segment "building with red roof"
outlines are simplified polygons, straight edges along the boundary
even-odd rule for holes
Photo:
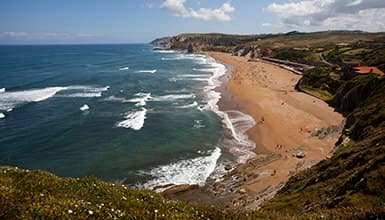
[[[379,76],[384,76],[385,74],[381,70],[376,67],[372,66],[359,66],[361,67],[356,67],[354,68],[354,72],[357,74],[375,74]]]

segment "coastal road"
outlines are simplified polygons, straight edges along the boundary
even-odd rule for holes
[[[322,62],[330,66],[333,64],[330,63],[324,58],[323,53],[319,53],[319,55],[321,59]]]

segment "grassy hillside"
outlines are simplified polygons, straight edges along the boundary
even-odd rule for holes
[[[335,47],[336,44],[341,42],[352,43],[361,40],[375,40],[384,42],[385,38],[385,33],[371,33],[356,31],[323,31],[325,32],[304,33],[296,32],[292,32],[284,34],[272,34],[250,35],[230,35],[213,33],[209,34],[181,34],[171,38],[163,44],[168,48],[173,49],[185,49],[187,43],[192,43],[196,50],[211,50],[231,52],[235,49],[250,46],[263,49],[268,48],[275,49],[279,48],[281,49],[299,47],[307,47],[311,48],[322,47]]]
[[[369,40],[377,40],[384,41],[385,37],[385,33],[370,33],[358,31],[325,31],[323,32],[305,33],[289,34],[273,35],[269,38],[254,42],[252,43],[260,47],[281,48],[306,47],[312,48],[315,47],[334,47],[338,43],[344,42],[348,43],[352,43],[362,39]]]
[[[214,207],[167,200],[158,194],[151,191],[136,189],[104,182],[91,177],[87,177],[79,179],[71,178],[61,178],[44,171],[31,171],[8,167],[0,167],[0,219],[206,219],[244,219],[248,220],[261,219],[321,219],[355,218],[364,218],[370,216],[380,216],[385,212],[384,207],[363,209],[351,208],[340,210],[318,209],[305,213],[300,210],[292,209],[295,198],[290,198],[282,202],[280,206],[275,205],[260,211],[231,213]]]
[[[131,189],[121,185],[116,185],[104,182],[91,177],[87,177],[79,179],[71,178],[60,178],[47,172],[41,171],[30,171],[8,167],[0,167],[0,219],[70,219],[112,219],[116,218],[123,219],[224,219],[226,214],[220,210],[209,206],[191,205],[180,202],[166,200],[158,194],[151,191]]]

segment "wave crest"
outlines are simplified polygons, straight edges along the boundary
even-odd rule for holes
[[[139,111],[133,112],[127,112],[124,117],[127,120],[122,121],[117,123],[116,127],[121,127],[129,129],[129,128],[135,130],[142,130],[140,129],[144,126],[144,122],[146,118],[147,109],[143,108]]]
[[[140,173],[147,175],[153,176],[153,179],[140,186],[140,187],[152,189],[157,186],[162,186],[172,184],[176,185],[187,184],[197,184],[201,186],[205,184],[206,180],[211,174],[215,169],[217,161],[221,155],[221,151],[218,147],[211,151],[209,155],[186,160],[182,160],[172,164],[160,166],[153,169],[149,171],[143,171]]]

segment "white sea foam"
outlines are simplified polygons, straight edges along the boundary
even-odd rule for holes
[[[154,70],[143,70],[135,71],[138,73],[152,73],[153,74],[157,72],[157,69],[152,69]]]
[[[184,74],[182,75],[177,75],[177,77],[182,78],[195,78],[199,77],[201,78],[206,77],[208,78],[212,76],[208,74]]]
[[[86,92],[102,92],[106,91],[110,89],[110,86],[99,87],[87,86],[68,86],[70,87],[65,87],[69,90],[80,90]]]
[[[112,96],[109,97],[105,99],[105,100],[109,101],[125,103],[137,103],[134,105],[139,106],[145,106],[148,101],[152,98],[151,95],[151,93],[138,93],[134,95],[138,97],[136,98],[128,99],[120,97]]]
[[[107,101],[118,102],[124,103],[131,102],[129,101],[131,100],[120,97],[112,96],[107,97],[105,100]]]
[[[122,67],[118,69],[121,71],[128,70],[130,68],[128,67]]]
[[[143,108],[139,111],[131,112],[127,112],[124,117],[126,120],[119,122],[116,125],[117,127],[130,128],[134,130],[139,130],[144,126],[144,122],[146,118],[147,109]]]
[[[193,71],[202,72],[212,72],[216,69],[210,68],[193,68]]]
[[[221,93],[215,91],[215,88],[219,87],[222,82],[220,79],[226,72],[226,68],[223,64],[217,63],[212,57],[207,57],[205,64],[209,66],[209,68],[195,69],[196,71],[207,72],[212,72],[213,74],[208,80],[208,85],[203,89],[206,91],[208,102],[207,106],[203,108],[199,106],[198,107],[199,110],[210,110],[214,112],[221,117],[223,123],[233,139],[231,141],[233,142],[227,144],[230,152],[237,157],[237,162],[242,163],[247,162],[245,161],[255,155],[251,150],[255,147],[255,143],[248,139],[246,131],[251,128],[255,125],[254,119],[250,116],[241,112],[237,111],[228,111],[224,112],[219,110],[218,103],[221,97]]]
[[[83,86],[68,86],[70,87],[66,87],[66,89],[68,92],[69,93],[65,94],[58,95],[58,97],[62,97],[79,98],[84,98],[101,97],[103,92],[109,90],[110,86],[101,87]]]
[[[180,99],[189,99],[196,98],[196,95],[194,94],[169,94],[171,95],[156,96],[151,99],[153,101],[172,101]]]
[[[162,53],[166,54],[177,53],[177,51],[171,50],[153,50],[154,53]]]
[[[196,81],[202,81],[206,82],[209,81],[209,78],[192,78],[189,80]]]
[[[58,97],[62,97],[79,98],[85,98],[100,97],[102,96],[102,92],[92,92],[87,93],[83,92],[84,93],[75,93],[63,95],[59,95]]]
[[[87,111],[91,108],[86,104],[84,104],[81,108],[80,106],[80,110],[83,111]]]
[[[152,176],[155,178],[140,186],[142,187],[152,189],[157,186],[172,184],[178,185],[185,184],[197,184],[201,186],[205,184],[206,180],[214,170],[216,166],[217,161],[221,155],[221,151],[219,147],[211,151],[209,155],[187,160],[183,160],[167,165],[157,167],[149,171],[144,171],[141,173]]]
[[[139,97],[138,98],[134,98],[127,101],[129,102],[133,102],[137,103],[134,105],[139,106],[145,106],[147,101],[149,101],[152,97],[151,98],[151,93],[138,93],[134,95]]]
[[[192,94],[172,94],[160,96],[152,96],[151,93],[137,93],[135,98],[127,99],[119,97],[114,96],[110,96],[104,100],[111,101],[125,103],[136,103],[135,106],[144,106],[149,102],[153,101],[158,102],[163,102],[179,100],[184,99],[192,99],[196,97],[196,95],[191,93]],[[192,104],[197,105],[195,102]]]
[[[192,104],[190,104],[182,106],[178,106],[177,108],[190,108],[198,106],[198,103],[194,101]]]
[[[6,118],[4,117],[6,116],[2,113],[0,113],[0,119]]]
[[[0,93],[2,93],[6,91],[6,88],[0,88]]]
[[[171,57],[164,57],[160,59],[165,61],[180,60],[194,60],[192,61],[198,64],[207,64],[207,57],[206,55],[196,54],[185,54],[179,53],[181,54],[177,54]]]
[[[58,97],[100,97],[104,91],[106,91],[111,87],[107,86],[103,87],[81,86],[69,86],[65,87],[50,87],[38,89],[33,89],[21,91],[17,91],[13,92],[5,91],[0,93],[0,110],[12,111],[16,106],[32,102],[38,102],[43,101],[52,97],[56,95]],[[66,91],[66,94],[56,94],[63,91]]]
[[[174,77],[173,77],[168,80],[168,81],[172,82],[176,82],[178,79]]]
[[[47,99],[55,95],[57,92],[62,91],[67,89],[67,87],[47,87],[49,88],[38,89],[34,89],[22,91],[10,92],[4,92],[0,93],[0,110],[7,110],[12,109],[19,105],[31,102],[39,102]]]

